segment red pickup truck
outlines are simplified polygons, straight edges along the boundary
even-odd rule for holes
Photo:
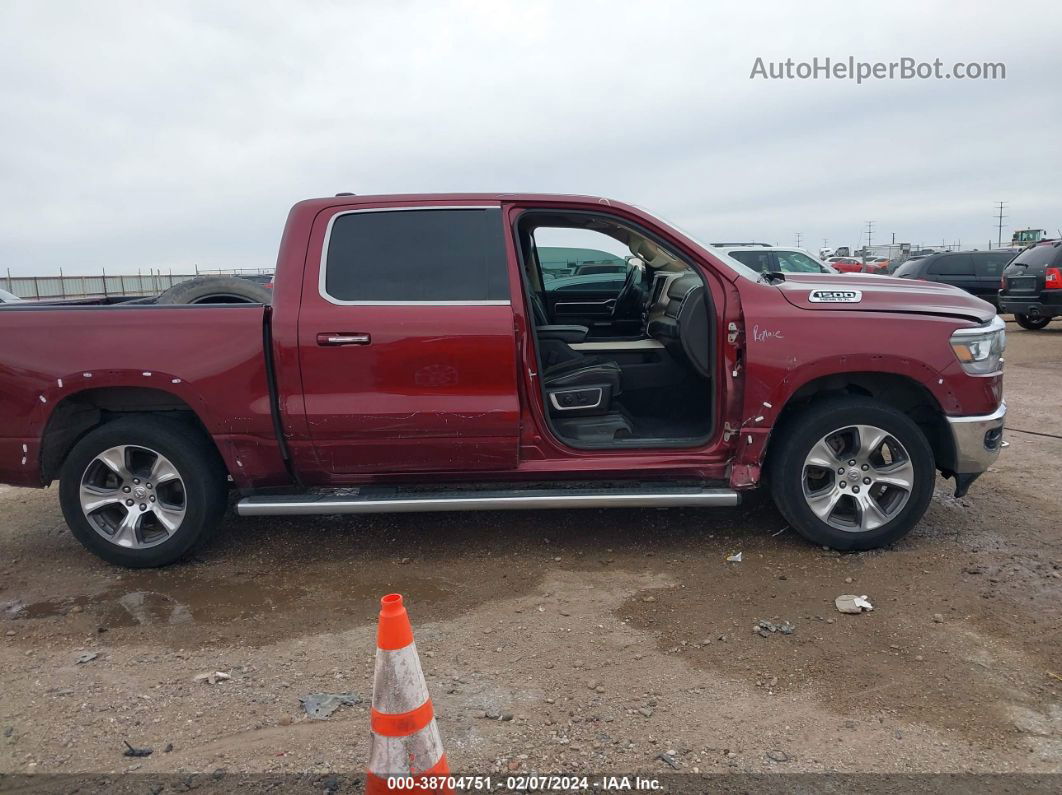
[[[636,207],[597,197],[508,194],[336,196],[299,202],[290,212],[280,247],[271,304],[52,306],[25,302],[0,308],[0,483],[42,488],[58,478],[60,503],[72,532],[85,546],[112,563],[135,567],[165,565],[189,551],[219,525],[233,491],[240,515],[647,506],[733,506],[742,493],[765,482],[784,517],[807,539],[839,549],[868,549],[906,534],[927,510],[938,469],[963,493],[1000,452],[1005,409],[1002,394],[1003,325],[989,304],[948,285],[867,275],[760,274]],[[600,237],[602,249],[628,251],[623,279],[548,280],[539,266],[535,239],[557,234]]]

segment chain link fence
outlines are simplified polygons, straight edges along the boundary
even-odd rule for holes
[[[157,295],[176,284],[201,275],[255,275],[272,273],[272,269],[254,268],[204,269],[195,268],[192,273],[176,273],[159,269],[150,269],[132,274],[108,274],[104,269],[97,275],[62,275],[61,270],[59,276],[12,276],[9,269],[5,278],[0,277],[0,283],[6,291],[26,300],[45,300],[95,298],[106,298],[114,296],[142,296]]]

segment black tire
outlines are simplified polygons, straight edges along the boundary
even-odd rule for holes
[[[848,396],[818,401],[786,421],[770,451],[768,474],[772,497],[778,509],[797,532],[814,543],[840,550],[867,550],[889,545],[906,535],[924,515],[931,500],[936,478],[933,452],[923,432],[909,417],[894,408],[866,397]],[[872,425],[892,436],[905,448],[914,472],[913,482],[906,502],[891,519],[875,529],[859,531],[840,529],[822,520],[812,510],[804,494],[804,465],[812,447],[829,434],[854,425]]]
[[[271,291],[252,281],[234,276],[200,276],[174,285],[157,297],[157,304],[250,303],[271,304]]]
[[[211,441],[191,424],[165,417],[139,415],[125,417],[109,422],[91,431],[76,444],[67,457],[60,473],[59,496],[64,516],[74,536],[89,550],[110,563],[131,568],[159,567],[175,562],[195,547],[206,542],[218,526],[227,506],[227,484],[225,467]],[[151,450],[165,457],[177,471],[182,483],[183,519],[162,543],[147,548],[127,548],[119,546],[106,538],[96,528],[83,511],[80,496],[82,480],[98,455],[111,448],[124,445]]]
[[[1047,326],[1052,318],[1048,317],[1033,317],[1023,314],[1015,314],[1014,317],[1017,324],[1021,327],[1027,330],[1040,330]]]

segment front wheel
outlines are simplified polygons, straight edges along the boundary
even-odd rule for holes
[[[1051,317],[1034,317],[1023,314],[1015,314],[1014,317],[1017,324],[1021,327],[1027,330],[1040,330],[1046,327],[1051,320]]]
[[[123,417],[98,427],[81,439],[67,457],[60,474],[59,492],[62,511],[73,534],[85,547],[110,563],[135,568],[164,566],[177,560],[209,536],[223,515],[227,500],[225,468],[211,442],[181,422],[160,417]]]
[[[815,404],[787,422],[770,454],[769,477],[772,496],[781,513],[800,534],[816,543],[842,550],[865,550],[887,545],[906,535],[923,516],[928,507],[936,480],[933,453],[921,429],[904,413],[866,397],[847,397],[827,400]]]

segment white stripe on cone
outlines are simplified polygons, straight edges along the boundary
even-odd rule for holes
[[[408,712],[419,707],[428,700],[429,695],[414,641],[400,650],[390,651],[377,649],[375,664],[373,696],[373,707],[379,712],[389,714],[400,714]]]
[[[426,727],[408,736],[399,738],[385,737],[372,732],[369,765],[369,772],[381,777],[393,776],[416,775],[428,770],[438,763],[443,754],[443,746],[436,722],[434,718]]]

